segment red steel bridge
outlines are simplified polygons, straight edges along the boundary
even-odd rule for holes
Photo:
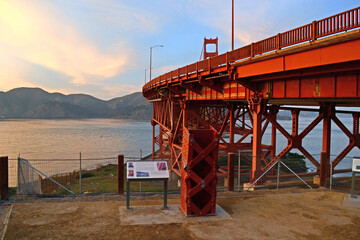
[[[355,147],[360,147],[359,123],[360,112],[335,110],[335,106],[352,107],[360,107],[360,7],[358,7],[268,38],[220,55],[214,54],[210,57],[164,74],[145,84],[143,88],[143,95],[153,103],[153,158],[168,158],[172,171],[181,176],[182,182],[181,207],[186,215],[203,215],[214,214],[216,193],[217,175],[226,175],[228,180],[228,190],[234,190],[234,171],[240,171],[245,175],[247,171],[252,182],[293,149],[298,149],[315,167],[317,171],[310,173],[303,173],[303,175],[320,175],[320,185],[325,185],[332,165],[333,173],[348,171],[335,169],[341,160]],[[333,121],[349,139],[348,146],[337,156],[330,159],[331,127]],[[319,146],[320,162],[303,147],[304,139],[318,124],[322,124],[322,147]],[[234,153],[240,151],[251,151],[252,158],[248,159],[251,167],[234,169]],[[299,132],[299,112],[312,111],[318,112],[317,117]],[[287,131],[279,122],[277,116],[281,109],[292,111],[291,131]],[[278,130],[287,140],[287,145],[281,152],[276,152],[276,134]],[[339,113],[352,115],[353,121],[352,129],[348,129],[338,117]],[[271,144],[267,145],[263,143],[262,138],[270,123],[271,129]],[[217,158],[228,155],[228,163],[226,168],[217,168]],[[155,145],[159,146],[159,151],[155,153]],[[270,171],[269,176],[274,175],[276,171]],[[305,106],[319,106],[310,108]]]

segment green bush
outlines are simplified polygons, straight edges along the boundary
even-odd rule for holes
[[[296,173],[303,173],[307,172],[308,168],[306,167],[305,156],[295,153],[288,153],[285,157],[281,159],[282,162],[290,168],[290,169]],[[284,172],[287,173],[292,173],[286,167],[282,165],[280,169]]]

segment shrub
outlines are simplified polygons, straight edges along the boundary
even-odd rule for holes
[[[293,171],[296,173],[302,173],[307,172],[308,168],[306,167],[305,156],[295,153],[288,153],[285,157],[280,160],[286,165]],[[282,165],[281,168],[282,171],[288,173],[292,173],[286,167]]]

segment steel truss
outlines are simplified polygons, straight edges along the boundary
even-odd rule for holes
[[[228,155],[228,167],[218,168],[218,176],[228,176],[228,190],[233,190],[234,173],[228,171],[244,171],[250,169],[235,169],[233,160],[229,153],[237,153],[241,151],[252,151],[252,160],[243,155],[243,159],[252,165],[249,174],[251,183],[275,162],[284,157],[293,149],[297,149],[317,168],[313,175],[319,175],[323,186],[330,173],[330,156],[331,122],[334,122],[349,139],[349,144],[337,157],[332,160],[333,172],[337,172],[335,168],[344,157],[355,147],[360,147],[359,122],[360,112],[344,111],[336,111],[333,104],[322,104],[319,109],[315,109],[291,107],[282,107],[275,105],[269,105],[265,102],[255,104],[249,100],[249,104],[229,103],[223,104],[186,102],[179,99],[172,100],[168,98],[154,103],[153,127],[159,124],[159,134],[154,137],[153,145],[159,145],[159,150],[156,156],[154,151],[154,158],[168,159],[172,170],[181,177],[183,154],[183,132],[186,130],[213,129],[216,133],[216,137],[219,143],[218,152],[219,157]],[[323,138],[320,163],[303,146],[303,139],[322,121],[323,125]],[[277,120],[278,110],[290,110],[292,117],[292,122],[291,132],[286,131]],[[318,112],[319,114],[303,131],[299,132],[299,113],[307,111]],[[287,139],[288,145],[276,155],[276,134],[277,130]],[[345,114],[353,114],[353,127],[352,132],[345,126],[337,116],[338,113]],[[262,144],[262,138],[265,132],[271,124],[271,145]],[[270,171],[270,176],[275,171]]]
[[[333,37],[328,36],[359,27],[360,6],[347,11],[274,36],[256,43],[176,69],[148,82],[143,88],[143,95],[153,102],[153,159],[160,158],[167,159],[172,171],[182,178],[182,208],[186,215],[205,215],[212,214],[216,195],[213,191],[217,181],[214,175],[227,176],[229,192],[234,190],[234,171],[241,171],[242,176],[248,174],[251,183],[268,170],[270,166],[294,149],[298,149],[316,168],[316,172],[303,174],[320,176],[320,185],[324,186],[330,173],[331,125],[333,121],[349,139],[349,143],[345,148],[331,163],[333,173],[348,171],[334,169],[354,147],[360,148],[359,119],[360,112],[344,111],[335,111],[336,104],[348,106],[359,106],[360,88],[360,61],[359,57],[360,33],[356,30]],[[321,121],[323,134],[320,162],[304,148],[303,141]],[[299,133],[299,114],[306,111],[316,111],[319,115]],[[278,110],[291,110],[291,132],[287,131],[278,120]],[[336,115],[340,113],[353,115],[353,128],[351,132]],[[276,153],[277,130],[287,139],[287,145],[280,153]],[[249,163],[250,168],[234,167],[234,153],[240,153],[243,159]],[[214,170],[218,157],[227,156],[227,167]],[[263,135],[271,124],[271,145],[263,145]],[[281,107],[280,105],[320,106],[316,109],[289,107]],[[270,178],[275,174],[274,170],[269,170],[266,177]],[[251,157],[247,157],[245,153],[250,153]],[[200,191],[202,197],[196,197]],[[207,166],[202,170],[201,165]]]

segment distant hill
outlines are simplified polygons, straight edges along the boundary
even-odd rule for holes
[[[126,96],[112,99],[108,101],[101,100],[89,95],[81,94],[74,94],[66,95],[59,93],[49,93],[39,88],[18,88],[5,92],[0,92],[0,118],[16,118],[39,119],[90,118],[116,118],[131,119],[146,120],[151,119],[152,111],[152,105],[145,99],[139,91]]]

